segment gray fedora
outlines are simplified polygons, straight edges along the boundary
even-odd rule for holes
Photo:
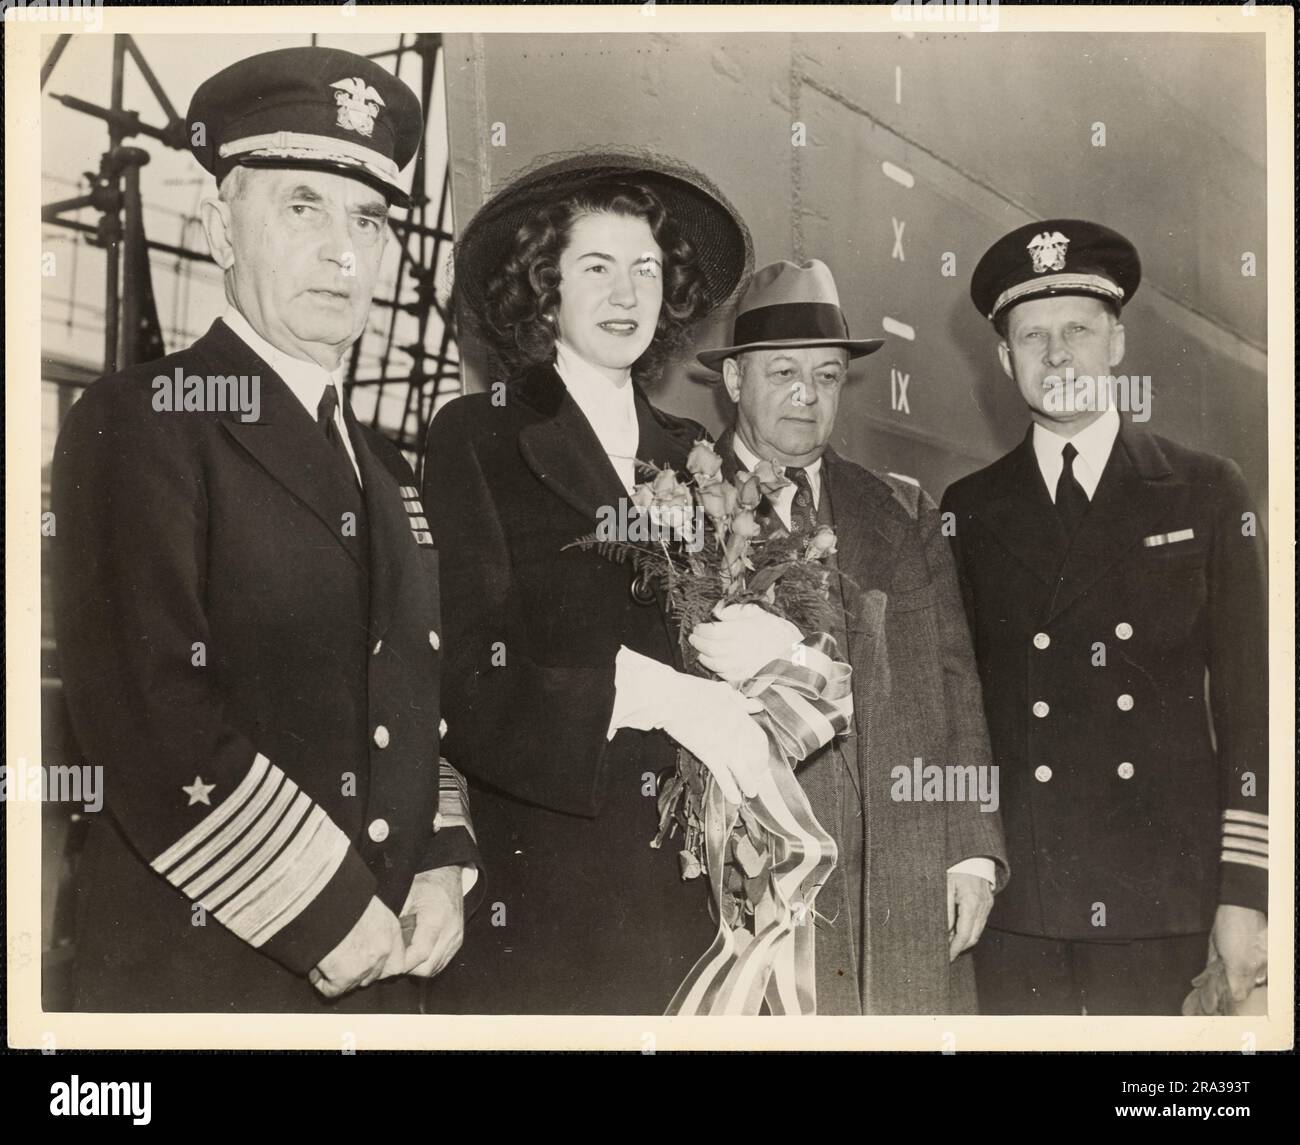
[[[885,339],[855,339],[850,337],[832,274],[824,262],[813,259],[797,264],[787,260],[778,261],[756,271],[739,302],[733,328],[732,345],[697,353],[697,360],[709,369],[720,370],[723,361],[744,351],[796,347],[843,346],[852,359],[878,351]]]

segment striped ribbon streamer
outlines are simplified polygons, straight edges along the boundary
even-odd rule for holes
[[[769,758],[756,794],[743,805],[760,826],[770,861],[767,884],[754,912],[754,932],[728,926],[722,906],[726,846],[740,814],[741,806],[728,804],[711,775],[703,796],[706,860],[719,920],[717,938],[680,985],[666,1012],[670,1015],[756,1015],[764,999],[775,1016],[816,1014],[814,931],[811,913],[816,894],[829,877],[838,858],[835,842],[817,821],[794,774],[793,765],[850,727],[852,715],[851,668],[837,659],[836,642],[826,633],[816,633],[804,640],[790,660],[773,661],[740,688],[744,695],[762,700],[765,710],[754,715],[769,737]]]

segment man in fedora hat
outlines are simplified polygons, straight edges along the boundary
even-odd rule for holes
[[[879,350],[883,340],[851,338],[829,267],[815,259],[805,263],[778,262],[757,271],[739,304],[731,345],[699,354],[699,362],[719,372],[736,412],[735,425],[717,443],[728,473],[773,463],[790,481],[765,506],[769,526],[805,533],[829,524],[838,542],[830,588],[840,618],[832,634],[853,668],[855,728],[807,759],[797,772],[818,820],[836,839],[841,861],[816,900],[816,975],[819,1014],[974,1012],[972,960],[958,956],[978,941],[997,886],[1006,881],[1006,867],[978,681],[953,563],[934,503],[908,477],[872,472],[840,456],[828,446],[850,361]],[[742,619],[697,627],[691,637],[705,664],[729,680],[746,678],[770,651],[748,633]],[[960,768],[962,797],[954,790],[917,789],[920,775],[956,775]]]
[[[1020,226],[991,245],[974,270],[970,297],[998,334],[998,359],[1027,404],[1031,426],[1015,450],[950,486],[943,500],[973,632],[995,757],[1002,770],[1008,846],[1015,877],[997,904],[975,959],[982,1008],[999,1014],[1177,1014],[1193,977],[1206,965],[1207,933],[1238,1002],[1265,976],[1267,841],[1267,669],[1262,541],[1241,472],[1233,462],[1139,430],[1116,408],[1134,401],[1110,381],[1126,350],[1120,313],[1141,282],[1139,253],[1124,236],[1088,220],[1054,219]]]
[[[461,944],[463,887],[472,883],[476,851],[456,775],[440,764],[438,566],[408,466],[392,443],[355,421],[341,388],[346,353],[363,331],[385,246],[389,205],[407,201],[399,176],[422,138],[417,96],[378,64],[348,52],[304,46],[243,59],[199,86],[188,111],[187,138],[220,190],[201,207],[210,250],[224,274],[229,309],[194,346],[96,381],[69,413],[54,456],[55,582],[60,663],[74,732],[87,760],[104,767],[107,817],[94,817],[78,872],[77,1009],[137,1011],[415,1011],[424,979],[438,972]],[[256,399],[237,410],[226,400],[234,391]]]

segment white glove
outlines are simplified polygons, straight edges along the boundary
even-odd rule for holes
[[[769,756],[767,736],[749,714],[764,710],[760,700],[746,698],[728,684],[682,673],[622,646],[616,660],[616,699],[609,732],[611,737],[620,726],[645,730],[661,728],[708,767],[729,803],[738,804],[743,796],[755,795]]]
[[[739,684],[751,678],[773,660],[791,660],[804,637],[794,624],[767,611],[756,604],[749,603],[740,605],[731,604],[714,608],[718,621],[697,625],[689,637],[703,665],[730,683]]]

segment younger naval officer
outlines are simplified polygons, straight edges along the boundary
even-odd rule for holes
[[[440,760],[438,562],[407,464],[392,443],[355,420],[341,389],[345,357],[365,326],[388,232],[388,207],[408,202],[399,177],[421,143],[421,109],[413,92],[374,62],[345,51],[303,46],[242,59],[200,85],[189,108],[187,128],[196,157],[220,188],[201,208],[207,240],[224,277],[229,308],[196,343],[159,361],[135,365],[95,382],[67,415],[53,465],[57,637],[71,723],[85,758],[104,767],[106,816],[94,818],[78,871],[76,1008],[134,1011],[416,1011],[425,986],[462,943],[463,888],[474,883],[477,854],[458,779]],[[228,409],[157,410],[153,378],[260,378],[260,416],[251,421]]]
[[[1235,463],[1138,429],[1083,380],[1107,378],[1124,357],[1126,332],[1119,316],[1141,281],[1140,257],[1131,242],[1105,226],[1072,218],[1023,225],[992,244],[973,272],[971,299],[998,332],[998,361],[1027,404],[1032,424],[1019,447],[949,487],[941,507],[953,516],[953,545],[975,642],[995,762],[1001,767],[1003,817],[1013,878],[997,900],[975,959],[981,1011],[1008,1014],[1177,1014],[1195,976],[1210,965],[1221,965],[1237,1004],[1266,979],[1267,775],[1267,646],[1263,546],[1243,476]]]

